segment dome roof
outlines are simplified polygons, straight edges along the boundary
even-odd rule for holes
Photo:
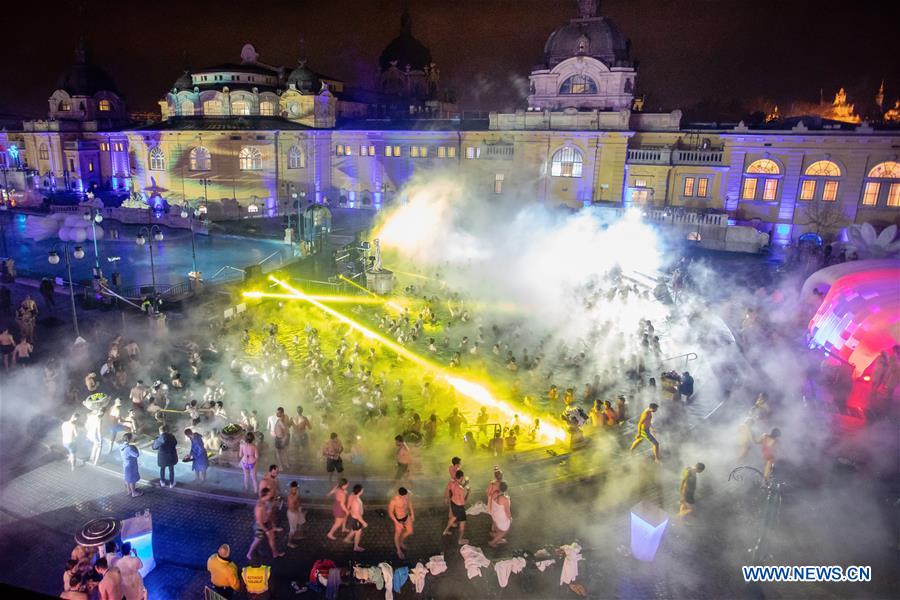
[[[408,64],[412,70],[424,70],[432,61],[430,50],[411,34],[411,18],[407,9],[405,9],[401,18],[401,33],[389,43],[380,55],[379,64],[381,71],[385,71],[389,69],[395,61],[397,68],[404,70]]]
[[[194,86],[191,74],[187,69],[178,78],[174,83],[172,87],[178,90],[188,90],[193,89]]]
[[[297,67],[291,71],[287,79],[287,84],[294,84],[297,90],[304,91],[317,91],[318,86],[319,76],[307,67],[304,60],[300,60]]]
[[[104,70],[89,62],[83,39],[76,50],[76,62],[58,78],[56,88],[64,90],[71,95],[80,95],[91,96],[100,91],[118,92],[113,80]]]
[[[555,30],[549,37],[544,47],[545,61],[550,69],[562,61],[575,56],[589,56],[602,61],[608,66],[624,63],[630,64],[629,53],[629,44],[613,21],[607,18],[595,16],[594,10],[582,8],[581,17],[573,19]]]

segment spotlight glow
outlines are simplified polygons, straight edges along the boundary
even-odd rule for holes
[[[386,301],[379,297],[346,296],[334,295],[311,295],[310,297],[322,302],[337,303],[366,304],[380,304]],[[280,293],[271,293],[252,290],[242,292],[243,297],[256,299],[263,298],[289,299],[296,300],[297,298],[296,294]]]
[[[549,422],[546,417],[542,418],[516,407],[495,398],[485,386],[468,380],[451,373],[442,366],[425,358],[326,305],[309,295],[270,275],[269,279],[293,294],[295,298],[304,300],[361,333],[367,338],[378,342],[403,358],[407,359],[437,375],[459,393],[481,405],[491,407],[501,411],[509,418],[517,414],[532,421],[536,418],[541,418],[541,423],[538,432],[541,437],[554,442],[564,442],[567,438],[567,433],[563,428]]]

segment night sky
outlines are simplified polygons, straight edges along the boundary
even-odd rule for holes
[[[264,63],[294,67],[303,39],[310,68],[361,87],[371,87],[380,50],[398,33],[402,0],[201,0],[169,1],[87,0],[41,4],[17,2],[4,5],[3,55],[0,61],[0,112],[44,116],[58,75],[71,63],[79,33],[85,36],[95,61],[113,76],[131,109],[158,111],[157,101],[169,89],[186,64],[196,67],[239,61],[240,48],[244,42],[254,43]],[[860,111],[870,108],[880,79],[886,78],[886,105],[900,96],[900,2],[854,0],[810,2],[803,0],[741,2],[728,0],[601,0],[600,13],[613,19],[632,42],[632,56],[639,61],[638,92],[647,95],[646,109],[690,109],[698,104],[747,102],[760,96],[786,104],[792,100],[817,101],[820,87],[830,99],[838,86],[844,86]],[[529,70],[540,62],[544,42],[553,29],[578,13],[575,0],[410,0],[414,35],[429,47],[442,73],[442,86],[456,91],[464,110],[502,110],[516,107],[526,90]]]

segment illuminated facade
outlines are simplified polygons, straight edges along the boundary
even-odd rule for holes
[[[635,205],[726,212],[733,222],[754,224],[782,242],[811,230],[830,235],[851,222],[900,223],[900,131],[810,117],[771,120],[758,130],[739,125],[684,127],[681,112],[643,113],[635,93],[636,71],[627,41],[609,19],[598,16],[596,1],[583,0],[577,15],[549,35],[543,65],[531,73],[532,90],[526,107],[513,113],[491,113],[486,119],[464,120],[438,88],[439,74],[428,49],[413,37],[408,14],[404,14],[399,35],[387,45],[378,62],[377,90],[364,92],[310,70],[302,57],[294,69],[267,65],[249,43],[242,49],[240,62],[182,73],[160,101],[162,121],[150,125],[125,127],[124,107],[111,80],[80,53],[75,75],[63,78],[51,98],[49,120],[25,122],[22,132],[0,133],[0,147],[15,146],[32,174],[26,185],[37,198],[59,189],[137,191],[152,205],[204,202],[212,219],[281,214],[308,203],[325,202],[363,209],[383,208],[417,172],[444,171],[469,182],[477,192],[574,207],[592,203],[612,206]]]

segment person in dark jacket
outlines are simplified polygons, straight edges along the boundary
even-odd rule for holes
[[[165,425],[159,427],[159,435],[152,444],[152,448],[157,451],[157,460],[160,471],[160,486],[172,488],[175,486],[174,473],[174,467],[178,462],[177,445],[177,441],[174,435],[170,433]],[[165,477],[165,472],[168,468],[168,481]]]
[[[694,393],[694,379],[686,370],[682,375],[678,390],[685,402],[690,402]]]

